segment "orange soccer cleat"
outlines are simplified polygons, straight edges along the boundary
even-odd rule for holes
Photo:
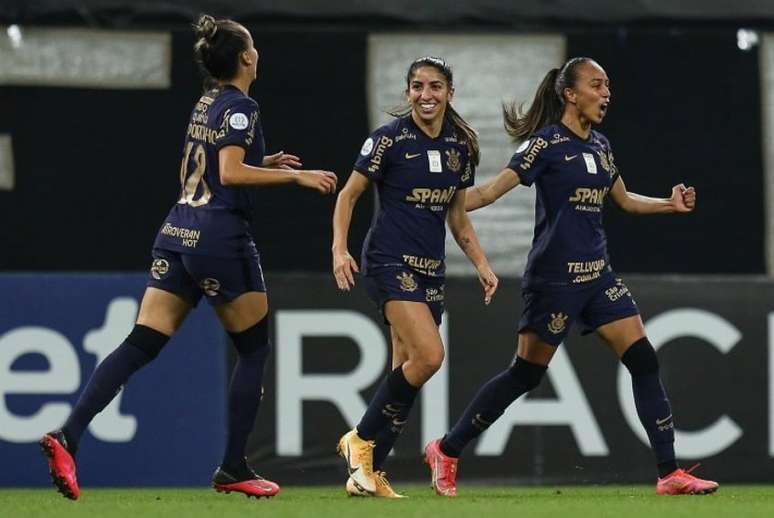
[[[678,469],[666,476],[657,480],[656,493],[660,495],[699,494],[707,494],[714,493],[720,485],[715,481],[700,479],[690,473],[700,465],[696,464],[688,470]]]

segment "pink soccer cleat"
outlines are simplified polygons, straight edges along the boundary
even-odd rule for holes
[[[236,477],[226,472],[220,466],[214,473],[212,481],[213,488],[218,492],[228,493],[235,492],[245,494],[248,498],[251,497],[259,498],[264,497],[272,497],[280,491],[279,485],[257,475],[248,468],[250,475],[248,478],[240,480]]]
[[[453,497],[457,496],[456,483],[457,465],[458,459],[446,455],[441,451],[440,446],[441,439],[435,439],[426,445],[425,450],[425,462],[429,467],[431,474],[431,486],[439,496]]]
[[[48,433],[43,436],[39,442],[43,453],[48,458],[49,471],[53,484],[62,495],[72,500],[77,500],[80,494],[80,490],[77,482],[76,473],[76,465],[73,457],[67,448],[67,442],[65,436],[59,429]]]
[[[688,470],[678,469],[663,478],[657,479],[656,493],[660,495],[702,494],[707,494],[714,493],[720,485],[715,481],[700,479],[690,473],[700,465],[696,464]]]

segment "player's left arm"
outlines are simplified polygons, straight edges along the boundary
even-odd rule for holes
[[[694,187],[686,187],[683,183],[673,186],[670,198],[654,198],[627,191],[623,178],[618,176],[610,191],[610,195],[613,201],[623,210],[630,213],[639,214],[682,213],[687,213],[694,210],[696,201],[696,193]]]
[[[499,280],[493,272],[483,251],[471,222],[465,210],[466,189],[459,189],[455,194],[451,202],[447,215],[447,222],[454,238],[460,247],[476,268],[480,282],[484,290],[484,298],[485,304],[489,304],[498,286]]]

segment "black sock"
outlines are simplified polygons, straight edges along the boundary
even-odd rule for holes
[[[222,466],[225,471],[233,475],[243,472],[246,467],[245,452],[248,437],[254,426],[262,397],[262,380],[265,364],[271,348],[268,342],[268,328],[265,317],[261,322],[240,333],[229,333],[238,352],[238,358],[233,371],[228,393],[227,440]]]
[[[458,457],[469,442],[476,438],[482,433],[501,416],[510,404],[522,395],[538,385],[547,367],[532,363],[518,357],[513,366],[493,378],[480,389],[461,417],[451,430],[442,439],[440,446],[442,452],[451,457]]]
[[[374,396],[360,422],[357,426],[358,435],[365,440],[374,440],[381,430],[385,428],[398,416],[402,413],[408,414],[418,392],[418,388],[414,387],[406,380],[401,365],[390,373],[382,383]]]
[[[636,409],[641,422],[647,434],[656,459],[659,474],[660,478],[677,469],[674,448],[674,426],[671,408],[670,404],[659,376],[659,366],[656,354],[648,340],[643,337],[627,349],[621,360],[630,372],[632,376],[632,385]]]
[[[68,419],[62,429],[68,443],[68,450],[75,455],[82,434],[94,417],[110,403],[133,373],[154,359],[169,339],[166,335],[148,327],[140,325],[136,325],[125,341],[97,366]]]
[[[375,439],[375,446],[373,454],[373,463],[374,471],[380,471],[384,464],[397,439],[402,432],[409,415],[410,407],[403,406],[396,416],[389,421],[387,425],[378,433]]]
[[[672,460],[657,464],[658,473],[659,478],[663,478],[678,469],[678,466],[676,460]]]
[[[662,477],[677,469],[674,447],[674,426],[670,404],[658,374],[632,376],[632,383],[636,409],[641,422],[646,431],[657,462],[659,476]]]

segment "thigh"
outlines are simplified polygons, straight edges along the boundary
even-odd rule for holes
[[[265,318],[268,312],[268,300],[265,292],[251,291],[243,294],[232,300],[214,306],[215,311],[226,331],[233,333],[239,333],[253,326]]]
[[[385,305],[385,315],[400,338],[402,349],[408,358],[418,354],[424,355],[429,352],[443,353],[443,343],[429,307],[425,303],[400,300],[390,300]]]
[[[551,344],[542,339],[539,335],[532,331],[526,331],[518,333],[517,356],[522,358],[532,363],[540,365],[547,366],[550,362],[558,347]]]
[[[161,289],[148,286],[143,297],[137,319],[137,324],[149,327],[168,336],[172,336],[180,326],[193,306],[191,302],[176,294]]]
[[[646,335],[643,323],[639,314],[609,322],[601,326],[596,329],[597,333],[601,336],[620,359],[631,345]]]
[[[579,319],[584,328],[584,332],[596,331],[605,341],[616,354],[620,358],[632,343],[645,336],[645,330],[635,302],[629,290],[620,278],[612,278],[604,282],[587,303],[582,312]]]

